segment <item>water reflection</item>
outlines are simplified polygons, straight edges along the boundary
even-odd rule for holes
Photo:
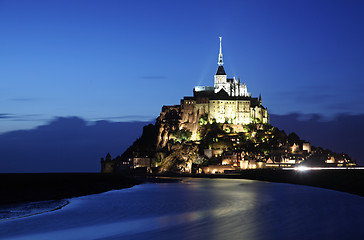
[[[61,210],[26,218],[0,223],[0,238],[15,239],[174,239],[293,239],[359,239],[364,233],[360,223],[364,220],[362,214],[364,209],[363,198],[356,196],[322,189],[293,185],[261,182],[246,180],[220,179],[184,179],[183,183],[147,184],[128,189],[71,199],[70,204]]]

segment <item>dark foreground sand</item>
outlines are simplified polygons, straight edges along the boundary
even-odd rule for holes
[[[115,189],[129,188],[142,182],[140,180],[119,175],[94,173],[27,173],[25,174],[0,174],[0,204],[6,204],[37,201],[50,200],[55,200],[93,194],[104,192]]]

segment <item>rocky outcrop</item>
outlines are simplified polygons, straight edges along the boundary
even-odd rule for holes
[[[156,126],[158,130],[157,136],[156,151],[160,151],[163,148],[167,146],[167,142],[170,140],[171,136],[172,133],[175,132],[180,129],[181,111],[180,105],[176,105],[172,106],[163,106],[160,115],[157,119],[156,122]]]

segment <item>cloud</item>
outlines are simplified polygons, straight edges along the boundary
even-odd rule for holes
[[[7,113],[0,113],[0,119],[7,119],[12,118],[12,115]]]
[[[155,119],[156,117],[157,116],[139,115],[122,115],[124,116],[119,116],[103,117],[92,119],[95,120],[103,120],[118,121],[116,120],[123,121],[150,121]]]
[[[51,120],[50,119],[50,117],[47,118],[45,115],[41,114],[29,114],[27,115],[20,115],[15,118],[14,117],[14,121],[37,121],[42,122]]]
[[[4,120],[19,121],[44,121],[49,120],[49,118],[45,118],[45,115],[41,114],[14,114],[4,113],[0,113],[0,120]]]

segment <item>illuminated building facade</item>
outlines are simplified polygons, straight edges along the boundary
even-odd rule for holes
[[[220,38],[220,47],[217,72],[214,77],[214,86],[195,86],[192,97],[184,97],[181,101],[181,119],[182,127],[194,132],[198,129],[198,122],[200,118],[205,116],[209,122],[225,123],[239,125],[244,125],[255,122],[262,123],[269,123],[269,117],[267,109],[262,105],[261,96],[258,98],[253,98],[247,90],[246,84],[240,82],[240,79],[228,78],[223,66],[223,59],[221,41],[221,36]]]

